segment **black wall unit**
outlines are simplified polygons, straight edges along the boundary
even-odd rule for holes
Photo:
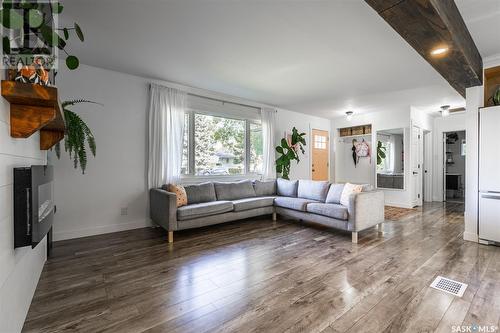
[[[55,209],[53,194],[53,166],[34,165],[26,168],[14,168],[14,247],[35,246],[46,236],[52,226]]]

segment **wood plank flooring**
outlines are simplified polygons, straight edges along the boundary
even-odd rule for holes
[[[398,221],[385,221],[381,235],[374,228],[360,233],[359,244],[352,244],[350,234],[315,225],[281,220],[275,223],[268,219],[255,219],[176,233],[174,245],[168,246],[163,229],[147,228],[56,243],[53,256],[45,266],[23,329],[27,332],[308,332],[336,333],[343,332],[452,332],[452,325],[500,325],[500,248],[463,241],[463,204],[429,204]],[[470,285],[461,299],[430,288],[430,283],[438,274]]]

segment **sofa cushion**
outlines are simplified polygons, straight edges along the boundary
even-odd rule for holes
[[[187,196],[185,188],[182,185],[168,184],[167,189],[168,187],[168,191],[176,194],[176,199],[177,207],[181,207],[186,205],[188,204],[187,200]]]
[[[246,198],[232,201],[234,206],[234,211],[241,211],[258,208],[270,206],[273,206],[274,201],[274,197],[256,197],[254,198]]]
[[[298,187],[298,197],[308,199],[320,201],[325,202],[329,188],[329,182],[325,181],[301,180],[299,180]]]
[[[257,197],[258,196],[269,196],[276,195],[276,182],[275,180],[269,181],[262,181],[256,180],[254,183],[254,189]]]
[[[340,202],[341,205],[348,206],[349,204],[349,198],[352,194],[359,193],[361,192],[363,188],[362,185],[358,185],[349,183],[346,183],[344,186],[341,197]]]
[[[317,203],[318,201],[313,200],[309,199],[299,198],[287,197],[279,196],[274,199],[274,202],[275,206],[301,211],[306,211],[306,208],[307,204],[312,203]]]
[[[228,212],[233,210],[233,203],[229,201],[213,201],[203,203],[193,204],[181,207],[177,209],[177,220],[186,220]]]
[[[214,184],[210,182],[209,183],[205,183],[193,185],[184,186],[186,193],[187,197],[188,205],[206,202],[215,201],[217,200],[215,192]]]
[[[277,193],[279,196],[290,197],[297,197],[298,184],[298,180],[288,180],[280,178],[278,178],[277,181]]]
[[[245,180],[245,181],[226,183],[218,182],[214,183],[216,195],[217,195],[217,200],[234,200],[251,197],[255,197],[256,195],[251,180]]]
[[[330,217],[341,220],[348,220],[348,208],[344,206],[339,204],[319,203],[311,203],[307,205],[307,212],[325,216]]]
[[[340,204],[340,203],[342,192],[344,188],[344,184],[331,184],[331,185],[328,192],[327,197],[325,201],[327,203],[331,203]]]

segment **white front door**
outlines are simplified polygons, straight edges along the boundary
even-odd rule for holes
[[[422,157],[423,153],[422,146],[422,132],[420,128],[416,126],[412,126],[411,133],[411,173],[411,201],[413,206],[417,206],[422,205]]]

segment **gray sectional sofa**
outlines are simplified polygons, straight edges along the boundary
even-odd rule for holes
[[[314,222],[352,233],[352,242],[357,243],[358,232],[377,225],[384,221],[384,195],[382,191],[375,191],[367,187],[360,193],[349,195],[348,206],[340,203],[344,185],[325,182],[306,180],[291,181],[282,179],[275,181],[244,181],[228,183],[212,182],[195,185],[185,186],[188,201],[188,205],[177,208],[175,194],[165,190],[166,187],[150,190],[150,212],[151,220],[168,231],[169,237],[169,242],[173,242],[173,231],[212,225],[257,216],[270,215],[275,221],[277,214],[290,218]]]

